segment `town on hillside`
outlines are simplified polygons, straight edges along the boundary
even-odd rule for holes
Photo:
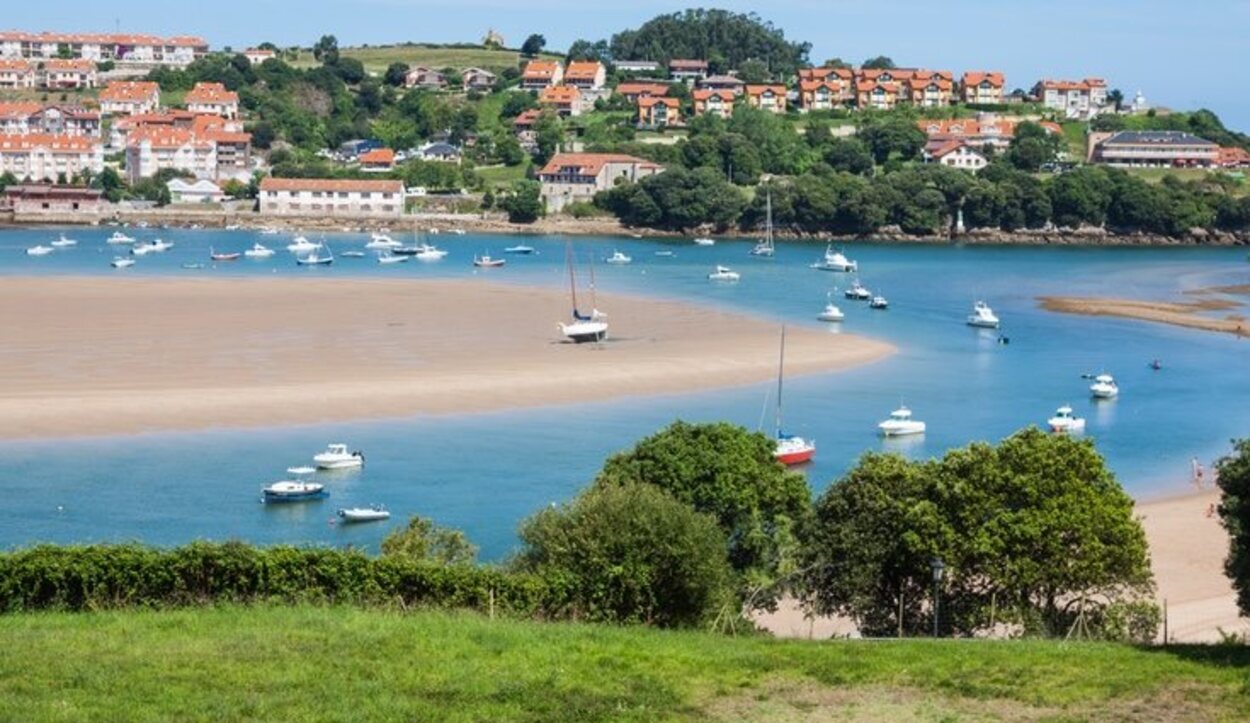
[[[756,224],[751,188],[813,173],[831,183],[843,173],[892,189],[930,166],[983,175],[985,184],[1012,184],[1025,195],[1043,193],[1029,184],[1088,168],[1120,169],[1116,184],[1151,183],[1158,193],[1206,194],[1199,186],[1157,185],[1166,176],[1192,184],[1218,179],[1230,200],[1214,202],[1198,217],[1160,220],[1131,229],[1166,234],[1195,228],[1238,229],[1250,211],[1236,206],[1250,159],[1250,138],[1228,130],[1209,112],[1153,108],[1140,90],[1130,98],[1100,77],[1038,78],[1010,82],[1000,70],[900,67],[884,56],[855,65],[835,59],[816,65],[800,53],[774,65],[709,47],[701,57],[684,57],[680,46],[659,57],[635,57],[637,50],[581,41],[564,54],[550,53],[537,33],[515,51],[492,29],[461,66],[441,66],[438,46],[342,47],[328,34],[310,48],[280,48],[267,42],[238,52],[192,36],[160,37],[141,34],[9,31],[0,36],[0,210],[14,221],[61,220],[92,223],[116,218],[119,211],[216,210],[222,224],[259,217],[397,220],[430,212],[525,222],[537,219],[615,217],[628,225],[683,231],[691,224],[723,228]],[[1022,216],[1010,210],[944,209],[915,224],[913,208],[886,208],[883,216],[794,231],[860,234],[898,227],[907,233],[940,234],[955,227],[957,214],[992,229],[1132,224],[1104,213],[1067,213],[1051,192],[1049,212]],[[670,214],[658,194],[663,184],[695,184],[708,198],[730,194],[731,213]],[[670,177],[646,187],[662,212],[651,219],[622,188],[662,174]],[[707,174],[681,175],[712,168],[728,185],[717,187]],[[317,190],[324,179],[334,180],[333,193]]]

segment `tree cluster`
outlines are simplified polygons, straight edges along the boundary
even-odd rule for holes
[[[683,11],[657,16],[637,28],[623,31],[612,36],[609,46],[613,59],[652,60],[665,64],[673,58],[707,60],[712,71],[720,73],[735,69],[752,60],[764,63],[770,73],[777,76],[792,75],[807,63],[811,44],[790,42],[785,39],[783,31],[753,13],[742,14],[719,9],[690,9]]]

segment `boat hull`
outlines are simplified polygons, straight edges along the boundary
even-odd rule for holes
[[[805,449],[791,452],[778,452],[774,454],[775,459],[784,465],[788,466],[792,466],[810,462],[814,456],[815,447]]]
[[[344,523],[361,523],[387,520],[391,516],[389,511],[369,509],[340,509],[337,513]]]
[[[327,498],[330,494],[323,489],[313,492],[287,493],[276,493],[268,491],[263,491],[263,501],[266,503],[287,503],[313,501]]]
[[[607,336],[608,324],[600,322],[579,322],[572,324],[560,324],[561,331],[568,340],[578,344],[603,341]]]

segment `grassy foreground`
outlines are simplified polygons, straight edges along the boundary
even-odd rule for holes
[[[1018,641],[805,642],[569,624],[492,621],[472,614],[406,613],[350,608],[221,607],[183,610],[0,615],[0,720],[635,720],[888,719],[1235,720],[1250,717],[1246,678],[1250,655],[1245,648],[1177,648],[1146,650],[1116,645]]]

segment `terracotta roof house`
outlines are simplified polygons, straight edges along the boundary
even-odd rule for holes
[[[265,61],[276,57],[275,51],[267,49],[249,48],[242,53],[248,60],[251,65],[260,65]]]
[[[884,110],[893,108],[898,103],[900,92],[899,84],[894,82],[871,80],[858,80],[855,87],[856,97],[856,106],[862,109],[865,108],[880,109]]]
[[[1099,78],[1088,78],[1079,81],[1043,79],[1033,87],[1033,94],[1045,107],[1061,111],[1070,118],[1086,117],[1096,113],[1107,104],[1107,82]]]
[[[116,81],[110,83],[98,96],[101,112],[106,114],[129,115],[154,112],[160,105],[160,88],[157,83],[144,81]]]
[[[708,75],[709,66],[707,60],[687,59],[671,59],[668,65],[669,74],[672,79],[689,82],[700,80]]]
[[[724,118],[728,118],[732,116],[734,106],[737,96],[733,91],[725,90],[715,90],[708,89],[694,91],[692,95],[693,101],[693,115],[698,116],[708,113]]]
[[[931,150],[926,149],[926,160],[950,167],[973,171],[977,171],[987,166],[989,162],[984,152],[972,145],[962,140],[952,140],[942,143]]]
[[[606,81],[606,70],[602,63],[595,61],[574,61],[569,63],[564,75],[564,85],[576,87],[581,90],[597,90],[602,88]]]
[[[17,135],[0,135],[0,174],[10,173],[18,179],[55,180],[62,174],[69,178],[86,170],[99,174],[103,169],[103,147],[99,140],[83,136],[71,136],[40,133]]]
[[[95,62],[84,59],[63,59],[57,58],[44,61],[42,72],[43,77],[42,85],[50,89],[75,89],[94,88],[97,84],[97,68]]]
[[[1003,73],[995,71],[968,71],[963,74],[960,84],[960,92],[963,102],[971,104],[1000,104],[1004,102],[1005,77]]]
[[[599,153],[558,153],[536,174],[542,185],[542,195],[549,211],[558,212],[571,203],[580,201],[585,202],[592,200],[596,193],[610,189],[620,183],[631,183],[663,171],[664,167],[647,160],[623,154]]]
[[[497,74],[480,68],[470,67],[463,70],[461,74],[462,82],[463,87],[467,90],[487,91],[492,90],[497,81]]]
[[[749,106],[755,108],[773,113],[782,114],[786,112],[787,104],[787,91],[784,85],[767,84],[769,85],[746,85],[746,98]]]
[[[581,115],[582,109],[582,95],[580,90],[573,86],[556,86],[545,88],[539,92],[539,101],[542,105],[552,107],[561,117],[569,117]]]
[[[555,61],[531,60],[524,68],[521,78],[521,88],[531,90],[537,90],[558,85],[563,81],[564,71],[562,64]]]
[[[235,92],[227,90],[222,83],[199,82],[185,95],[184,100],[188,110],[194,113],[214,115],[232,119],[237,118],[239,114],[239,95]]]
[[[848,103],[852,100],[849,82],[843,82],[838,76],[828,76],[822,79],[803,80],[799,81],[799,106],[806,111],[817,110],[830,110]]]
[[[667,83],[635,81],[621,82],[614,91],[630,102],[634,102],[643,97],[661,97],[669,95],[670,87]]]
[[[417,66],[412,68],[405,74],[404,83],[406,88],[419,88],[433,90],[440,90],[447,87],[447,80],[443,74],[427,67]]]
[[[649,96],[638,99],[638,124],[643,127],[652,128],[661,128],[681,125],[680,102],[677,98]]]
[[[28,61],[19,59],[0,59],[0,89],[11,89],[34,88],[36,84],[36,77],[35,66]]]
[[[360,165],[361,172],[388,172],[394,168],[396,156],[395,152],[389,148],[375,148],[362,153],[357,160]]]

